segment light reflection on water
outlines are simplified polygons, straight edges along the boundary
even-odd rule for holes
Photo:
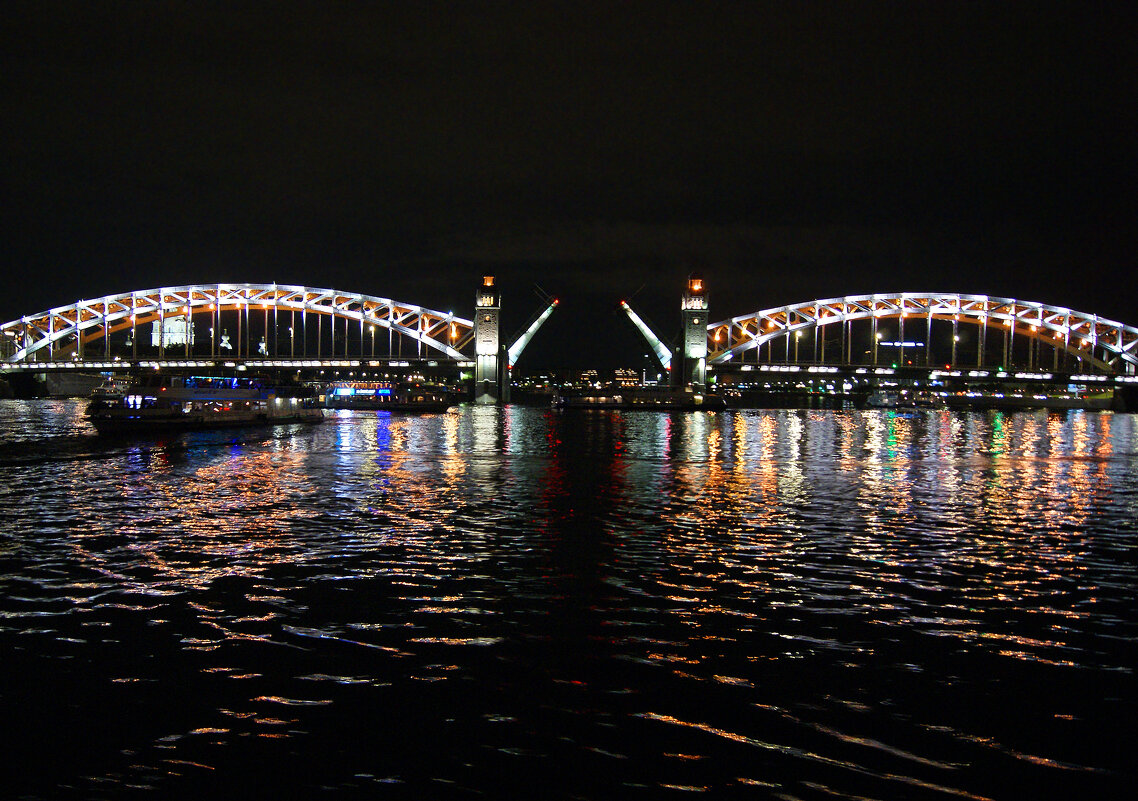
[[[168,442],[90,437],[76,402],[0,402],[0,652],[8,674],[0,698],[5,719],[18,722],[21,743],[12,753],[16,793],[38,798],[146,793],[184,798],[224,788],[253,794],[325,788],[391,797],[524,796],[538,781],[549,796],[597,798],[693,791],[792,798],[928,798],[1111,797],[1136,779],[1124,750],[1134,717],[1138,429],[1131,415],[752,411],[682,414],[595,412],[560,415],[544,409],[464,407],[460,413],[413,416],[338,413],[322,426],[184,435]]]

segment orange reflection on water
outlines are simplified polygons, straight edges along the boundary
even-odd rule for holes
[[[223,576],[258,574],[274,564],[287,561],[295,544],[287,536],[286,521],[312,516],[304,499],[318,492],[306,470],[303,452],[251,451],[234,448],[223,457],[211,459],[177,481],[156,480],[161,471],[184,470],[191,459],[177,448],[152,464],[159,474],[144,472],[125,484],[126,496],[139,502],[139,512],[115,528],[116,535],[131,538],[129,546],[155,575],[152,581],[163,587],[200,588]]]
[[[673,583],[683,594],[665,593],[678,606],[672,613],[693,623],[719,607],[700,601],[703,589],[731,580],[740,592],[770,590],[769,560],[792,559],[805,546],[867,567],[853,570],[850,591],[866,599],[877,614],[905,615],[909,600],[890,601],[894,592],[945,576],[954,590],[976,605],[1004,604],[1024,614],[1079,620],[1087,613],[1070,607],[1060,593],[1075,582],[1092,598],[1096,589],[1086,583],[1090,515],[1112,491],[1109,457],[1123,437],[1113,433],[1110,415],[987,414],[860,412],[841,413],[739,412],[725,431],[727,415],[700,421],[672,420],[674,451],[692,457],[678,463],[668,459],[660,470],[671,472],[668,495],[661,505],[662,522],[670,533],[663,542],[672,567],[691,580]],[[938,633],[978,644],[992,641],[968,618],[949,614],[935,624]],[[1002,651],[1058,662],[1051,641],[1037,638]],[[755,580],[735,574],[729,579],[716,567],[747,571]],[[693,431],[706,431],[706,450],[691,438]]]

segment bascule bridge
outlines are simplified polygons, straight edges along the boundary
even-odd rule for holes
[[[671,383],[676,386],[690,386],[697,391],[704,391],[707,381],[708,332],[708,297],[702,275],[694,274],[688,278],[681,300],[681,344],[677,347],[655,332],[641,316],[635,312],[627,301],[621,301],[621,307],[644,337],[664,370],[669,372]]]
[[[0,373],[34,375],[138,371],[143,369],[240,370],[298,374],[317,380],[323,371],[362,374],[440,366],[472,382],[477,403],[508,402],[512,367],[559,301],[543,296],[543,305],[520,334],[508,339],[502,336],[503,297],[491,275],[476,286],[473,318],[373,295],[333,289],[277,284],[199,284],[132,291],[85,300],[24,316],[0,325]],[[923,292],[852,295],[778,306],[715,321],[703,275],[689,275],[680,298],[681,338],[675,346],[656,334],[626,301],[621,304],[675,384],[703,390],[757,374],[794,385],[820,381],[889,384],[906,374],[957,386],[1005,382],[1138,388],[1138,328],[1091,313],[1039,302],[997,296]]]
[[[735,383],[775,383],[788,388],[832,384],[888,385],[910,380],[957,388],[1020,383],[1023,387],[1079,384],[1103,390],[1124,389],[1132,396],[1138,385],[1138,328],[1093,314],[1038,302],[996,296],[920,292],[843,296],[764,309],[717,322],[710,319],[707,288],[701,275],[690,275],[681,298],[681,342],[675,346],[654,331],[626,300],[620,305],[648,343],[662,367],[671,374],[672,384],[702,391],[715,379],[726,378]]]
[[[492,276],[485,276],[475,296],[475,319],[374,295],[332,289],[280,284],[200,284],[139,290],[80,301],[22,317],[0,325],[0,371],[27,375],[137,371],[142,369],[295,371],[311,377],[333,370],[347,373],[452,366],[456,375],[473,368],[476,401],[493,403],[507,400],[511,369],[559,301],[543,296],[544,305],[520,334],[508,341],[500,337],[502,299]]]

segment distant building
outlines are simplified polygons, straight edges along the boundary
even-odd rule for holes
[[[157,320],[152,327],[152,347],[167,347],[177,345],[194,345],[193,324],[187,324],[187,318],[180,316]]]
[[[635,370],[630,368],[619,368],[614,371],[614,382],[617,386],[624,387],[632,387],[640,385],[642,381],[642,375]]]

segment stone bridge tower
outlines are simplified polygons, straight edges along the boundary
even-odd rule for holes
[[[708,301],[702,276],[698,274],[691,274],[681,304],[682,326],[682,341],[680,347],[680,358],[677,372],[674,379],[680,386],[692,385],[696,391],[703,391],[706,387]]]
[[[500,384],[501,360],[500,327],[500,294],[494,286],[494,276],[484,276],[483,281],[476,295],[474,325],[474,332],[476,356],[475,375],[475,403],[492,404],[502,399]]]

